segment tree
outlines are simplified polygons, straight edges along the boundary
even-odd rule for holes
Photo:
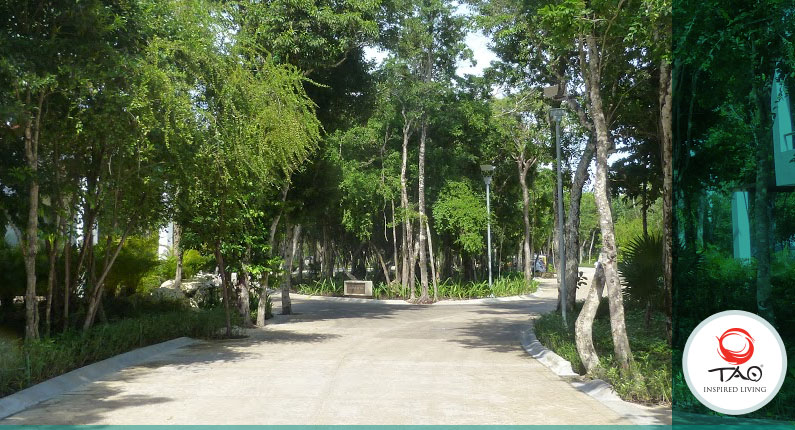
[[[396,9],[400,15],[396,33],[391,45],[395,61],[402,65],[408,73],[404,75],[414,82],[418,98],[415,113],[408,112],[404,113],[405,118],[404,140],[406,149],[415,120],[419,129],[418,164],[418,196],[417,215],[418,221],[417,242],[421,287],[420,303],[430,302],[428,277],[427,236],[426,195],[425,180],[426,149],[428,142],[428,129],[438,107],[441,89],[454,76],[456,60],[470,55],[463,41],[465,33],[466,22],[463,17],[454,15],[452,5],[442,0],[422,0],[400,3]],[[412,234],[410,224],[406,223],[408,236]],[[414,262],[409,261],[410,267],[414,266]],[[407,210],[407,203],[402,209]]]
[[[522,241],[523,263],[523,270],[525,281],[530,282],[533,277],[534,255],[530,212],[531,208],[530,189],[533,187],[537,166],[544,159],[550,148],[549,136],[543,114],[544,106],[537,94],[526,93],[496,101],[495,114],[499,119],[500,133],[499,141],[516,164],[518,180],[522,194],[522,217],[524,225],[524,233]]]
[[[126,108],[137,83],[135,74],[129,68],[142,54],[138,41],[151,37],[151,29],[143,28],[150,12],[136,4],[126,4],[119,8],[106,7],[102,2],[88,1],[79,6],[37,3],[23,7],[7,2],[2,4],[4,41],[2,45],[4,61],[0,65],[0,78],[10,91],[1,93],[5,124],[20,133],[19,143],[23,144],[26,163],[24,171],[27,196],[23,204],[27,211],[25,234],[20,233],[27,274],[26,308],[28,340],[38,336],[35,260],[38,250],[40,185],[50,183],[48,191],[54,219],[63,218],[65,222],[74,215],[74,211],[65,211],[64,200],[69,200],[67,190],[72,189],[71,198],[81,198],[88,212],[82,214],[89,231],[101,214],[99,210],[123,209],[125,197],[118,186],[134,183],[126,179],[124,165],[144,151],[133,155],[129,150],[141,142],[142,136],[136,130],[136,120]],[[107,252],[99,279],[92,270],[89,315],[92,319],[102,290],[101,285],[116,254]],[[109,232],[115,228],[113,215],[102,218]],[[55,226],[49,231],[57,237],[67,235],[66,230]],[[48,170],[57,173],[52,177],[38,172],[44,162]],[[50,247],[50,268],[56,256],[54,239]],[[106,131],[100,136],[93,134],[103,120]],[[55,144],[58,139],[71,143],[57,149]],[[79,267],[85,260],[86,252],[81,251]],[[102,185],[87,192],[82,191],[96,184]],[[67,162],[75,164],[69,170],[63,168]],[[10,217],[16,226],[22,218]],[[125,13],[125,24],[122,29],[120,17]],[[116,193],[107,199],[106,190]],[[50,269],[50,283],[52,289],[53,271]],[[57,123],[65,115],[69,120]],[[112,169],[114,175],[105,177]],[[53,155],[42,158],[40,154]],[[102,183],[96,181],[101,175]]]

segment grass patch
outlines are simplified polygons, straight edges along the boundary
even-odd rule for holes
[[[626,377],[621,375],[613,356],[613,347],[607,303],[603,302],[600,306],[600,312],[594,322],[593,331],[594,344],[601,361],[601,369],[595,377],[603,379],[611,384],[622,399],[638,403],[671,405],[672,373],[671,350],[667,343],[665,333],[665,320],[663,314],[655,314],[648,329],[645,326],[643,310],[627,310],[625,315],[627,329],[636,369],[641,377]],[[585,369],[576,350],[573,323],[576,317],[570,318],[570,327],[565,329],[560,314],[552,312],[541,316],[535,323],[535,332],[540,342],[545,346],[572,363],[573,370],[581,374],[585,374]]]
[[[525,282],[522,277],[509,277],[505,276],[494,281],[491,290],[487,281],[463,283],[448,279],[438,284],[439,299],[467,299],[488,297],[492,294],[497,297],[513,296],[534,293],[538,287],[538,281]],[[342,281],[331,279],[325,279],[297,285],[294,289],[296,293],[319,296],[342,296],[344,292],[344,285]],[[401,285],[393,283],[388,284],[380,283],[373,286],[373,295],[375,299],[404,299],[408,297],[407,292],[402,290]],[[430,294],[433,295],[433,286],[429,285]],[[415,292],[419,297],[420,291],[418,285]]]
[[[72,331],[45,339],[28,342],[16,342],[0,341],[0,397],[10,394],[59,375],[84,366],[137,348],[184,336],[196,338],[215,338],[222,337],[225,324],[224,312],[222,308],[210,310],[193,310],[189,309],[133,318],[96,326],[88,331]]]

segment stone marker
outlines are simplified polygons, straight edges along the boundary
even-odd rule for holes
[[[372,281],[346,280],[344,283],[344,295],[349,296],[359,296],[372,297],[373,294],[372,291],[373,286]]]

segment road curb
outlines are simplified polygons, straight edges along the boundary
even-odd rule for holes
[[[529,328],[523,331],[521,335],[521,343],[524,350],[530,355],[552,371],[557,375],[563,377],[579,377],[580,375],[574,372],[570,362],[564,359],[552,351],[544,347],[540,342],[535,335],[532,324]]]
[[[140,348],[82,367],[7,396],[0,399],[0,420],[79,387],[98,380],[107,375],[127,367],[141,363],[157,355],[199,342],[197,340],[185,337],[181,337],[164,342]]]
[[[661,408],[654,408],[636,404],[622,400],[615,392],[610,384],[601,379],[583,380],[581,375],[573,372],[571,363],[545,347],[538,340],[534,332],[533,323],[521,333],[520,339],[523,349],[530,355],[559,376],[565,379],[577,389],[595,399],[610,409],[633,422],[634,425],[671,425],[672,421],[671,409]]]

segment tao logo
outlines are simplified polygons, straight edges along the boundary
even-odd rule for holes
[[[739,328],[730,328],[723,333],[720,337],[716,337],[718,341],[718,353],[723,360],[737,367],[721,367],[708,370],[708,372],[720,372],[720,381],[725,382],[737,378],[744,380],[759,381],[762,376],[762,369],[758,366],[750,366],[744,375],[739,365],[747,362],[753,356],[754,350],[754,339],[746,330]],[[742,346],[740,349],[731,349],[724,344],[725,339],[737,338],[741,338]],[[725,374],[731,372],[727,378]]]

